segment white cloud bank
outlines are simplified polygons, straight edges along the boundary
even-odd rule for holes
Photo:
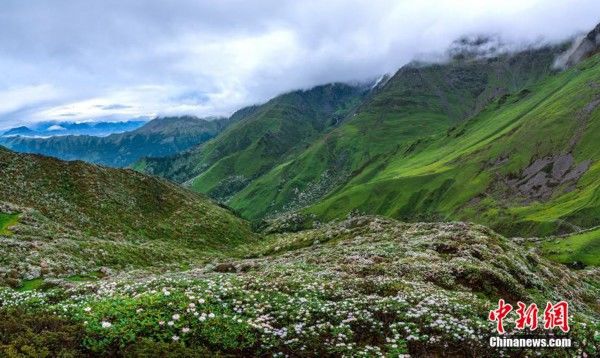
[[[519,0],[487,1],[477,0],[303,1],[200,1],[34,0],[30,1],[4,0],[0,12],[0,129],[37,121],[53,119],[91,120],[112,118],[117,119],[168,114],[227,115],[242,106],[263,101],[282,92],[334,81],[364,80],[394,70],[419,55],[441,52],[461,34],[494,33],[511,42],[556,41],[590,29],[600,20],[600,3],[596,0]]]

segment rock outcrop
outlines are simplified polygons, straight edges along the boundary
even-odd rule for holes
[[[577,64],[583,60],[599,52],[600,50],[600,23],[594,29],[584,36],[575,40],[572,47],[564,54],[558,58],[555,64],[555,67],[564,69],[569,68]]]

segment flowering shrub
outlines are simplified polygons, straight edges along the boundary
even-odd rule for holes
[[[600,338],[600,329],[593,306],[587,306],[585,300],[598,292],[590,283],[597,282],[595,270],[580,275],[537,257],[535,267],[528,258],[535,253],[521,253],[514,244],[479,227],[460,224],[403,224],[376,219],[355,218],[340,224],[292,234],[280,234],[266,239],[255,254],[258,258],[230,262],[234,272],[213,272],[214,267],[161,275],[126,276],[43,291],[18,292],[11,289],[0,289],[0,304],[3,310],[19,308],[53,315],[82,329],[80,351],[98,354],[143,354],[147,352],[175,352],[183,356],[193,354],[251,356],[342,356],[454,355],[459,356],[532,355],[536,352],[491,349],[488,344],[489,334],[495,334],[495,323],[487,320],[487,312],[496,304],[498,295],[509,294],[531,301],[564,296],[567,291],[576,309],[571,321],[571,333],[576,348],[556,355],[597,355]],[[477,287],[477,282],[489,282],[499,279],[496,285]],[[547,286],[558,277],[561,285]],[[507,319],[504,326],[514,326],[515,322]],[[563,335],[559,330],[550,334]],[[287,247],[298,248],[290,252]]]

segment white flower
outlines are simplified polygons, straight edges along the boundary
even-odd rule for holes
[[[164,325],[165,322],[164,321],[160,321],[157,323],[161,326]]]
[[[170,326],[173,326],[174,324],[174,322],[173,321],[169,321],[167,324]]]
[[[109,328],[113,325],[111,323],[106,321],[102,321],[101,324],[102,328]]]
[[[173,335],[172,338],[173,341],[178,341],[179,340],[179,336],[175,335]]]
[[[203,315],[199,317],[200,322],[201,321],[205,321],[206,320],[206,316]]]
[[[164,292],[163,290],[163,294],[166,296],[169,296],[170,294],[170,292],[165,290]]]
[[[190,330],[191,329],[187,327],[183,327],[185,328],[182,328],[182,333],[184,333],[184,334],[189,332]]]
[[[90,312],[91,311],[91,307],[87,306],[89,307],[85,307],[84,310],[86,312]]]
[[[205,300],[201,298],[199,300],[198,298],[198,303],[202,304],[205,303]]]
[[[195,305],[193,302],[189,304],[190,309],[191,308],[194,308],[195,306]]]
[[[210,318],[214,318],[215,317],[214,313],[211,313],[207,316]]]
[[[178,314],[174,314],[172,317],[173,321],[174,319],[175,321],[180,319],[180,315]]]

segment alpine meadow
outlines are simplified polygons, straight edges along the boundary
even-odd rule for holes
[[[73,1],[24,3],[10,0],[0,14],[7,33],[0,40],[0,142],[0,357],[600,357],[600,24],[600,7],[592,1],[470,4],[446,0],[421,6],[415,2],[241,2],[90,2],[89,8]],[[571,20],[552,23],[559,15]]]

